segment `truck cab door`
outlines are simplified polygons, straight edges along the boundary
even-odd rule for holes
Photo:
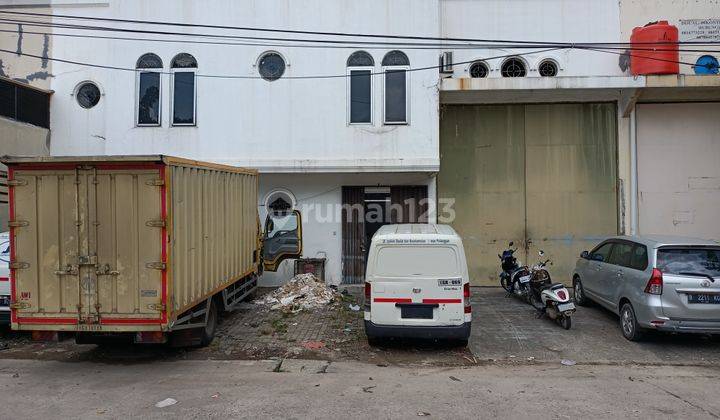
[[[278,266],[283,260],[291,258],[299,258],[302,253],[302,222],[300,212],[295,210],[270,211],[265,221],[263,237],[262,255],[263,259],[263,269],[269,271],[277,271]]]

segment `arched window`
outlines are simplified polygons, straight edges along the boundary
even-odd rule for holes
[[[348,58],[347,63],[349,79],[348,88],[348,115],[350,124],[372,124],[372,74],[374,70],[374,59],[370,54],[364,51],[356,51]]]
[[[161,90],[160,75],[163,67],[162,60],[156,54],[148,53],[140,57],[136,63],[137,75],[137,97],[136,110],[137,108],[136,122],[138,126],[159,126],[161,123]]]
[[[483,62],[476,62],[471,65],[469,69],[469,73],[471,78],[484,78],[488,76],[489,70],[487,65]]]
[[[503,62],[501,69],[501,73],[502,77],[525,77],[527,73],[525,62],[521,59],[517,57],[512,57]]]
[[[558,66],[556,62],[550,59],[546,59],[541,62],[538,67],[538,71],[541,77],[555,77],[558,73]]]
[[[185,53],[180,53],[174,57],[171,63],[172,85],[172,125],[177,126],[191,126],[196,124],[196,71],[198,66],[196,60],[192,55]]]
[[[409,68],[410,62],[406,54],[399,50],[395,50],[387,53],[383,58],[382,63],[384,73],[384,124],[408,124],[409,84],[409,79],[407,71]]]

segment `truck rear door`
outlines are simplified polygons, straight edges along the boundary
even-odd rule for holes
[[[161,206],[161,166],[152,164],[120,166],[114,165],[80,166],[68,164],[19,167],[14,173],[12,220],[15,256],[13,266],[15,282],[16,322],[20,324],[76,324],[79,330],[101,330],[101,325],[128,325],[160,322],[164,291],[163,243],[164,223]]]
[[[428,326],[459,325],[464,322],[463,281],[458,250],[453,246],[433,246],[379,245],[371,263],[375,265],[372,269],[373,276],[371,280],[371,322],[380,325]]]

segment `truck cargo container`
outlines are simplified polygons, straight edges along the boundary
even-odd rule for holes
[[[274,270],[283,259],[301,256],[302,248],[300,213],[283,205],[268,212],[263,235],[258,215],[258,176],[257,171],[160,155],[148,156],[52,157],[6,157],[2,160],[8,167],[10,234],[11,322],[13,330],[76,332],[76,341],[84,343],[123,338],[141,342],[170,342],[179,345],[207,345],[214,336],[219,312],[230,308],[257,288],[257,279],[264,269]]]

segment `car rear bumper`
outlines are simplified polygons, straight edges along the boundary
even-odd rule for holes
[[[454,326],[410,326],[388,325],[379,325],[365,319],[365,331],[367,336],[377,338],[381,337],[406,338],[465,340],[469,338],[471,329],[471,322],[466,322],[460,325]]]
[[[702,321],[694,320],[675,320],[671,319],[666,321],[661,325],[654,325],[653,328],[659,331],[685,333],[710,334],[720,334],[720,320],[716,321],[700,320]]]

